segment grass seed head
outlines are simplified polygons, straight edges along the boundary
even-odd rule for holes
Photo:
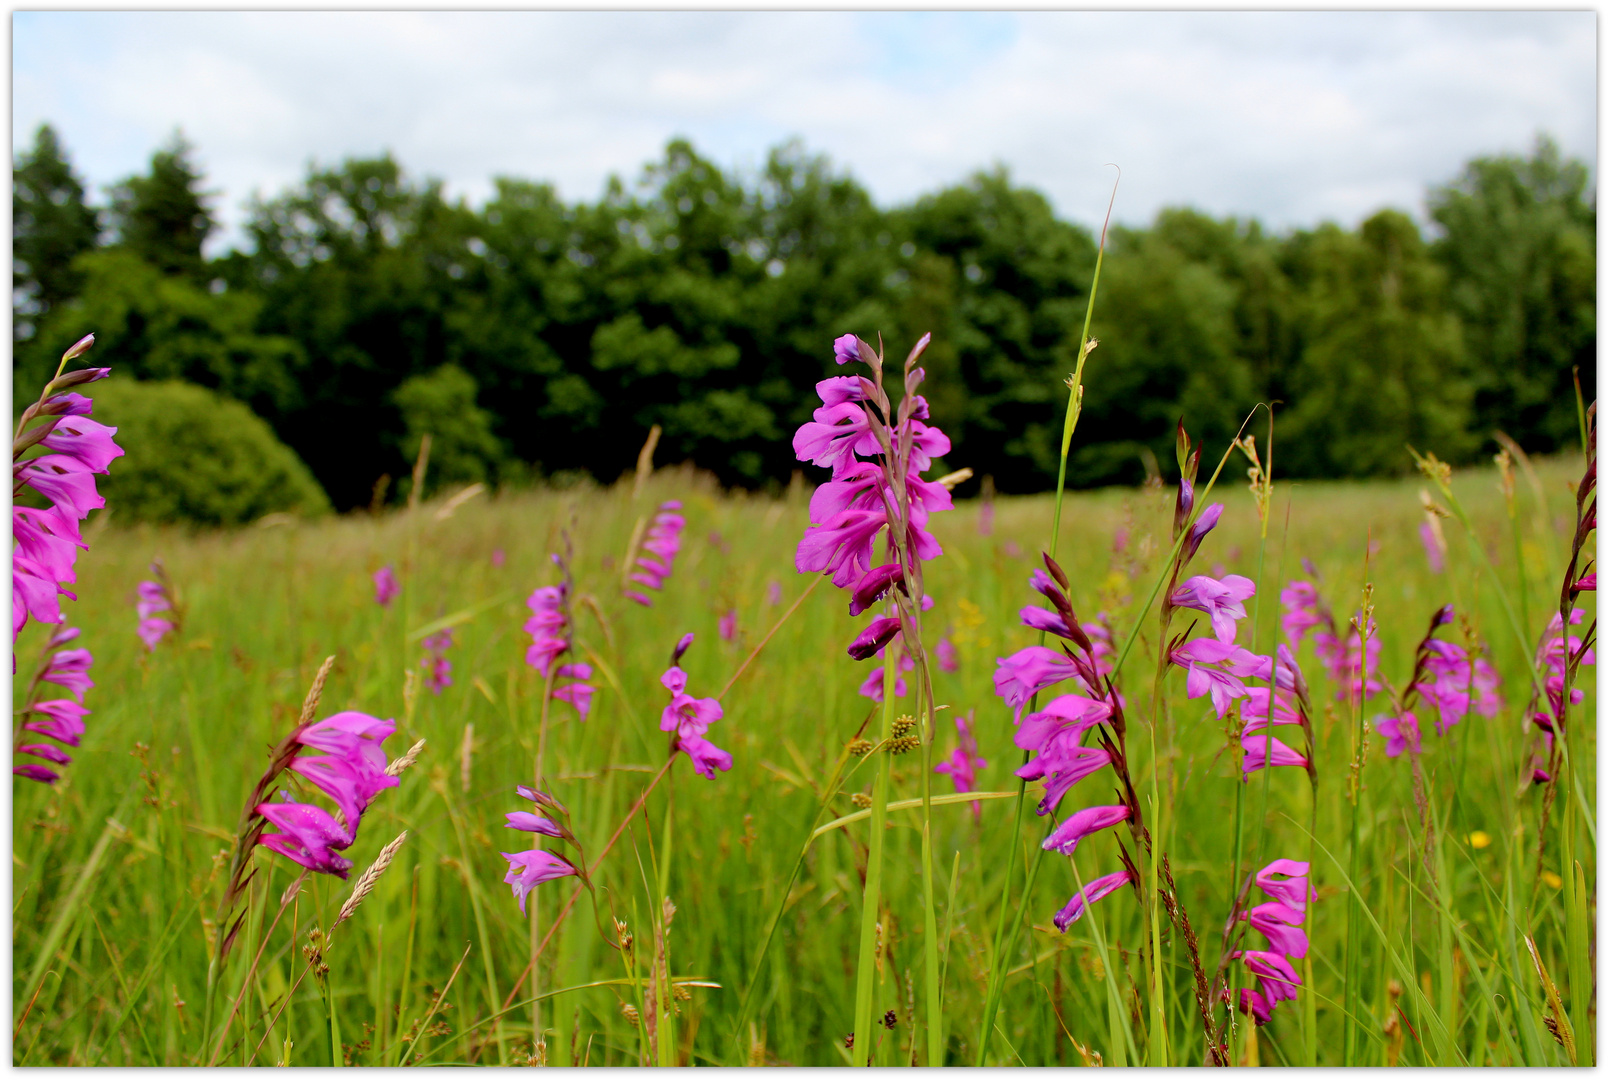
[[[332,929],[351,917],[373,889],[379,879],[389,867],[397,852],[408,837],[408,831],[404,830],[398,837],[382,848],[375,860],[363,873],[355,884],[351,895],[341,908],[336,919],[332,925]]]

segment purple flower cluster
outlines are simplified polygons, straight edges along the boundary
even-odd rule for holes
[[[1422,731],[1413,706],[1420,701],[1435,711],[1435,731],[1442,736],[1472,710],[1488,718],[1495,716],[1502,706],[1498,675],[1483,658],[1470,658],[1463,647],[1434,637],[1439,628],[1453,622],[1454,608],[1448,603],[1433,615],[1428,632],[1418,645],[1412,679],[1400,698],[1393,700],[1390,714],[1376,719],[1375,727],[1386,739],[1386,755],[1393,758],[1406,751],[1415,755],[1422,752]]]
[[[337,853],[354,843],[362,814],[379,791],[400,784],[397,778],[387,774],[388,761],[381,744],[396,730],[394,722],[350,710],[302,727],[289,740],[298,747],[323,751],[317,757],[298,753],[287,766],[336,802],[335,816],[318,806],[294,801],[282,790],[282,802],[264,801],[254,811],[280,831],[261,835],[260,843],[312,871],[346,878],[352,863]]]
[[[679,512],[682,506],[679,500],[671,500],[661,504],[647,532],[647,536],[642,546],[643,552],[635,561],[635,571],[629,575],[629,580],[647,589],[662,591],[664,580],[671,575],[676,557],[681,547],[681,535],[685,527],[685,519]],[[625,595],[643,606],[652,606],[652,599],[642,591],[627,589]]]
[[[1532,765],[1532,779],[1537,782],[1551,781],[1552,776],[1549,770],[1560,716],[1564,715],[1563,690],[1565,683],[1565,665],[1571,661],[1591,665],[1595,664],[1595,651],[1574,634],[1563,634],[1561,617],[1555,614],[1546,629],[1536,655],[1536,667],[1546,673],[1543,683],[1546,695],[1546,702],[1533,701],[1530,710],[1530,720],[1541,735],[1542,751]],[[1584,700],[1584,692],[1577,687],[1570,687],[1569,704],[1578,704]],[[1570,625],[1579,625],[1583,619],[1583,611],[1576,609],[1570,613]]]
[[[513,853],[500,853],[511,865],[503,880],[510,885],[523,914],[526,909],[526,896],[539,884],[567,876],[580,876],[580,870],[568,860],[541,848]],[[559,802],[548,795],[524,786],[518,786],[515,793],[532,802],[552,817],[528,811],[506,813],[507,827],[579,845],[566,823],[567,813]]]
[[[979,756],[977,742],[971,730],[968,718],[956,715],[954,719],[959,737],[959,744],[947,759],[934,766],[934,772],[950,775],[957,793],[967,793],[977,789],[977,771],[987,767],[987,761]],[[975,821],[981,819],[981,801],[975,801],[970,804]]]
[[[1304,920],[1307,901],[1317,898],[1308,881],[1309,863],[1277,858],[1255,874],[1255,884],[1271,899],[1248,910],[1240,910],[1238,903],[1225,933],[1226,938],[1239,923],[1245,923],[1266,937],[1268,948],[1260,950],[1237,949],[1227,953],[1227,959],[1238,959],[1257,980],[1257,989],[1242,988],[1239,993],[1238,1009],[1253,1018],[1257,1026],[1267,1024],[1279,1003],[1295,1000],[1301,980],[1291,961],[1306,957],[1309,941],[1300,925]],[[1224,985],[1222,995],[1226,1001],[1228,988]]]
[[[526,653],[526,662],[546,678],[550,672],[554,682],[553,698],[572,704],[583,721],[588,715],[595,687],[587,681],[594,675],[592,665],[585,663],[565,663],[553,668],[554,661],[570,650],[568,608],[569,584],[567,579],[559,585],[537,588],[526,601],[533,614],[524,625],[524,630],[532,635],[533,641]],[[563,568],[563,562],[555,557],[555,561]]]
[[[841,376],[823,380],[815,387],[823,404],[793,437],[796,458],[831,470],[831,478],[816,489],[810,501],[809,525],[796,550],[795,567],[801,573],[827,572],[837,587],[851,590],[850,615],[857,617],[894,592],[922,600],[922,611],[931,606],[921,587],[921,564],[943,553],[927,526],[930,514],[954,508],[949,491],[943,484],[922,480],[920,474],[951,449],[948,437],[928,423],[928,402],[916,392],[926,375],[916,363],[930,341],[930,333],[919,340],[904,364],[904,395],[896,410],[883,389],[883,356],[855,335],[844,335],[833,343],[838,364],[854,360],[867,363],[875,377]],[[882,616],[874,620],[848,649],[857,660],[881,655],[901,629],[903,617]],[[880,702],[883,680],[880,673],[868,679],[859,692]],[[898,665],[903,670],[915,669],[905,642]],[[877,566],[876,544],[881,537],[885,562]],[[896,693],[907,692],[901,675]]]
[[[452,665],[445,655],[446,651],[454,644],[452,628],[448,627],[436,634],[425,638],[422,644],[428,655],[421,660],[421,666],[427,671],[427,685],[438,696],[444,688],[453,684],[451,676]]]
[[[94,660],[88,649],[58,649],[80,636],[80,629],[63,627],[55,632],[46,644],[47,655],[33,680],[22,713],[40,718],[24,720],[21,731],[42,735],[74,748],[78,747],[84,730],[83,718],[91,711],[83,706],[83,694],[95,685],[87,673]],[[59,748],[48,743],[26,743],[19,740],[14,747],[14,754],[35,757],[63,766],[70,763],[71,757]],[[49,784],[60,778],[57,772],[43,765],[28,763],[13,766],[14,775]],[[72,696],[38,701],[35,694],[42,682],[65,688]]]
[[[137,634],[148,651],[153,652],[161,639],[178,627],[174,620],[175,608],[165,572],[159,562],[152,562],[151,569],[157,580],[141,582],[138,587],[138,600],[136,604],[136,613],[139,620]]]
[[[77,581],[74,566],[79,549],[87,549],[78,525],[91,510],[104,507],[106,501],[97,493],[94,475],[107,473],[110,462],[125,452],[112,441],[116,430],[88,418],[94,406],[91,399],[65,389],[109,376],[110,368],[88,368],[61,375],[47,385],[39,400],[22,413],[14,440],[13,501],[28,488],[50,502],[49,508],[13,507],[13,643],[30,617],[44,624],[64,623],[59,596],[77,597],[63,586]],[[91,334],[68,350],[63,363],[84,354],[95,340]],[[21,455],[38,445],[49,452],[26,460]]]
[[[1098,658],[1095,644],[1078,619],[1066,595],[1068,580],[1055,561],[1044,555],[1046,571],[1032,571],[1030,587],[1052,602],[1052,609],[1029,605],[1020,612],[1022,624],[1065,640],[1059,652],[1043,646],[1033,646],[997,660],[996,692],[1014,711],[1017,723],[1014,744],[1034,755],[1014,774],[1027,781],[1044,780],[1045,792],[1036,810],[1040,817],[1054,813],[1072,786],[1110,765],[1118,781],[1119,804],[1088,807],[1068,815],[1042,840],[1041,848],[1071,856],[1083,838],[1126,821],[1137,837],[1141,827],[1125,759],[1123,702]],[[1055,925],[1064,932],[1091,904],[1138,878],[1123,850],[1124,869],[1098,878],[1079,891],[1054,918]],[[1076,690],[1058,695],[1040,710],[1022,716],[1022,711],[1039,692],[1064,683]],[[1097,730],[1099,745],[1083,746],[1084,736]]]
[[[376,603],[383,607],[388,607],[391,602],[400,592],[400,585],[391,565],[387,564],[376,571],[373,576]]]
[[[673,652],[671,665],[661,676],[661,684],[671,693],[671,700],[661,714],[661,730],[673,734],[672,752],[679,750],[687,754],[698,774],[713,780],[717,771],[729,771],[733,762],[730,754],[704,738],[709,726],[723,718],[723,709],[719,701],[712,697],[697,699],[685,693],[688,682],[687,673],[678,665],[695,636],[690,633],[682,638]]]
[[[1298,649],[1303,638],[1310,632],[1316,655],[1338,687],[1336,697],[1355,705],[1361,694],[1371,695],[1379,693],[1384,687],[1377,677],[1379,656],[1382,648],[1375,623],[1370,616],[1367,625],[1366,660],[1359,633],[1355,626],[1349,627],[1343,642],[1330,611],[1322,602],[1314,583],[1297,579],[1284,588],[1280,598],[1284,609],[1283,628],[1292,649]]]

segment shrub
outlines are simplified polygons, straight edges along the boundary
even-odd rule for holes
[[[243,404],[199,386],[177,381],[139,382],[114,377],[94,387],[94,419],[118,428],[116,440],[127,453],[114,461],[100,491],[120,519],[159,522],[184,521],[209,525],[234,525],[280,510],[313,516],[330,511],[328,498],[301,460],[275,436],[269,425]]]

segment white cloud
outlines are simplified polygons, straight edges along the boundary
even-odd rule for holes
[[[1596,160],[1596,17],[1594,13],[1222,13],[478,12],[187,12],[19,13],[13,16],[13,139],[21,147],[41,120],[55,123],[82,173],[99,186],[144,168],[151,150],[178,126],[196,144],[226,221],[238,223],[246,197],[297,182],[308,163],[391,150],[409,170],[447,179],[450,191],[482,198],[495,174],[554,181],[567,199],[594,198],[611,172],[630,179],[678,133],[725,165],[757,166],[767,148],[793,135],[852,171],[884,205],[908,199],[999,161],[1050,196],[1064,217],[1093,222],[1104,208],[1113,160],[1124,168],[1117,217],[1139,224],[1165,204],[1259,217],[1276,228],[1334,218],[1350,224],[1386,203],[1417,211],[1427,184],[1447,180],[1474,154],[1526,150],[1539,130],[1554,134],[1568,153]]]

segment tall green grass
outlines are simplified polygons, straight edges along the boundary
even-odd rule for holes
[[[327,947],[328,986],[304,974],[309,929],[328,929],[352,885],[314,875],[273,923],[296,866],[259,850],[246,927],[220,974],[218,1001],[244,1000],[224,1036],[221,1064],[436,1063],[848,1063],[869,824],[851,801],[889,764],[875,1008],[875,1064],[928,1063],[919,754],[851,758],[844,744],[882,719],[856,689],[869,670],[843,653],[852,631],[841,592],[817,587],[724,696],[725,718],[710,734],[737,762],[712,783],[678,762],[643,805],[522,986],[532,935],[504,883],[499,849],[525,840],[501,826],[536,758],[543,684],[524,663],[523,597],[556,577],[548,558],[573,520],[578,652],[597,667],[600,690],[587,723],[559,702],[550,710],[544,768],[593,859],[664,762],[659,676],[679,635],[699,633],[683,663],[696,695],[716,694],[810,583],[791,568],[807,517],[803,488],[779,499],[721,493],[691,472],[662,470],[634,500],[631,484],[473,500],[442,521],[431,503],[415,512],[199,534],[111,525],[92,538],[69,617],[96,658],[86,741],[56,788],[13,782],[13,1063],[177,1066],[211,1057],[201,1023],[211,934],[236,819],[269,749],[289,729],[321,660],[336,657],[319,715],[350,707],[399,720],[392,756],[425,737],[422,758],[372,805],[353,850],[354,877],[404,828],[411,833],[386,875]],[[1441,740],[1425,724],[1425,812],[1415,804],[1411,766],[1370,736],[1353,819],[1346,792],[1355,721],[1305,647],[1299,655],[1314,695],[1319,781],[1315,802],[1298,770],[1278,770],[1245,793],[1245,862],[1314,856],[1309,985],[1238,1050],[1265,1064],[1342,1063],[1364,1064],[1567,1064],[1549,1029],[1548,980],[1581,1045],[1592,994],[1570,949],[1564,883],[1595,895],[1595,668],[1582,668],[1570,744],[1580,813],[1552,812],[1538,874],[1539,787],[1522,790],[1529,661],[1499,596],[1555,597],[1572,522],[1579,458],[1542,463],[1510,519],[1493,469],[1457,474],[1451,483],[1473,532],[1447,521],[1448,571],[1430,574],[1418,539],[1420,483],[1278,484],[1271,511],[1256,640],[1278,641],[1278,591],[1310,557],[1342,622],[1371,583],[1387,678],[1402,683],[1429,612],[1453,599],[1502,675],[1507,706],[1494,721],[1472,715]],[[1155,1046],[1177,1065],[1206,1060],[1184,945],[1163,919],[1158,956],[1131,889],[1112,895],[1063,935],[1049,921],[1082,882],[1118,866],[1110,833],[1084,841],[1076,862],[1036,850],[1045,824],[1029,815],[1016,842],[1011,797],[983,800],[980,823],[938,777],[930,817],[941,942],[943,1063],[972,1064],[991,973],[1005,972],[990,1059],[999,1064],[1137,1063]],[[929,646],[946,629],[960,652],[960,670],[934,673],[940,756],[955,744],[950,716],[975,708],[985,791],[1015,794],[1011,716],[992,693],[993,660],[1037,639],[1015,618],[1052,518],[1050,497],[999,499],[993,535],[978,536],[973,504],[932,520],[946,554],[927,565]],[[1135,651],[1123,673],[1134,739],[1148,740],[1156,619],[1133,620],[1170,548],[1171,490],[1068,494],[1058,550],[1079,613],[1106,610]],[[1170,865],[1210,970],[1234,892],[1236,784],[1221,722],[1173,678],[1168,766],[1158,778]],[[665,590],[649,610],[620,599],[620,564],[637,518],[668,496],[686,502],[687,541]],[[1190,570],[1255,575],[1262,532],[1251,498],[1228,474],[1216,493],[1228,510]],[[134,634],[133,591],[151,557],[162,556],[188,607],[185,629],[147,656]],[[404,670],[418,669],[420,628],[457,617],[452,687],[404,702]],[[408,594],[386,610],[374,604],[369,574],[393,562]],[[540,886],[543,934],[576,885],[568,879]],[[1008,862],[1035,868],[1020,925],[1021,883],[1003,889]],[[716,621],[731,606],[739,612],[739,640],[721,642]],[[635,938],[627,958],[610,946],[617,917]],[[650,1043],[643,1012],[652,993],[664,1018]],[[1532,649],[1548,616],[1532,610],[1522,628]],[[23,667],[43,640],[31,626],[18,644]],[[1140,753],[1134,785],[1152,791],[1151,757]],[[1151,1008],[1151,963],[1161,968],[1163,1010]],[[1016,934],[996,936],[1002,894]],[[651,970],[656,932],[667,956],[662,978]]]

